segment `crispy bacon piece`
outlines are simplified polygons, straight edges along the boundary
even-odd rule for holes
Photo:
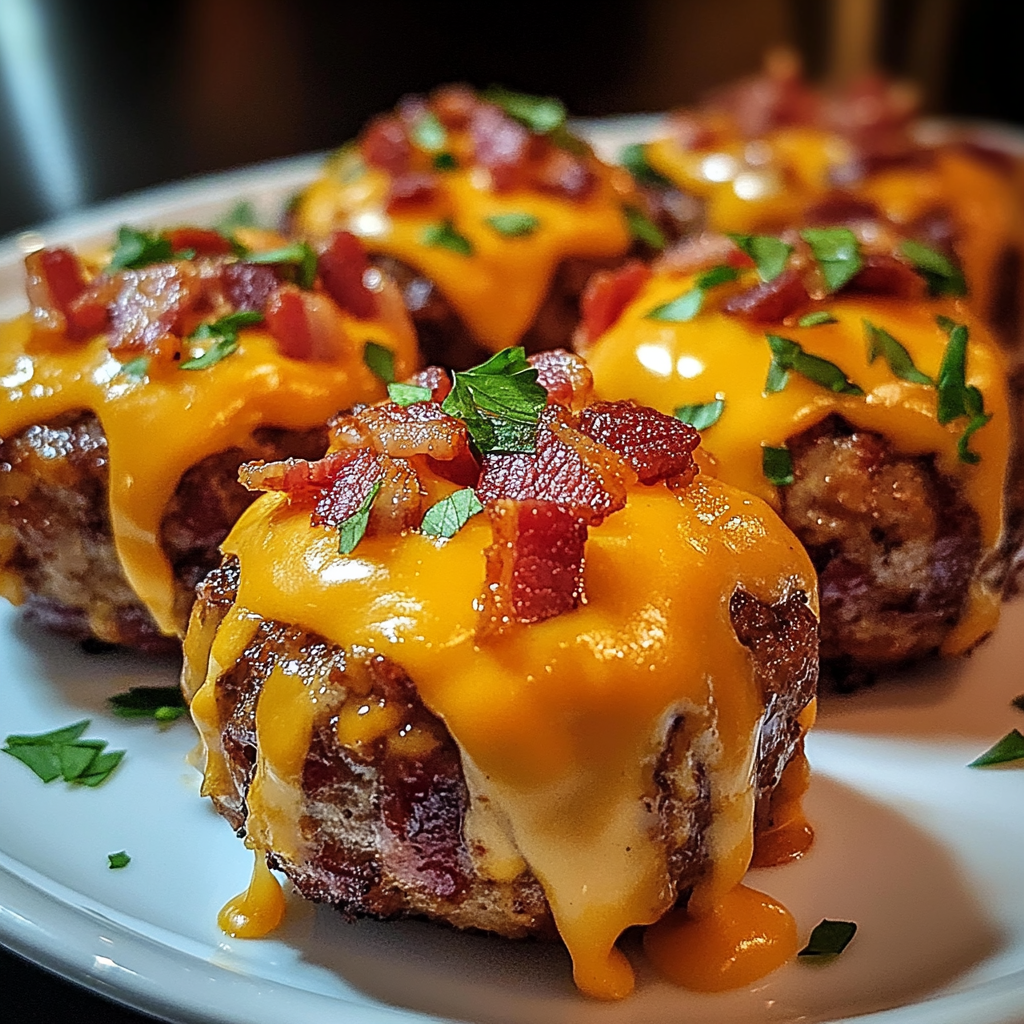
[[[428,366],[409,377],[404,383],[430,388],[433,401],[441,403],[451,391],[452,381],[447,371],[440,366]]]
[[[772,129],[788,125],[813,123],[818,116],[819,100],[801,79],[799,61],[791,54],[780,51],[769,55],[764,74],[742,80],[717,92],[712,98],[710,105],[712,109],[727,112],[733,116],[742,135],[747,138],[761,138]]]
[[[270,296],[277,287],[279,282],[273,268],[269,266],[244,262],[231,262],[223,265],[220,271],[221,282],[226,300],[231,304],[236,311],[263,311]]]
[[[393,176],[390,182],[386,207],[389,213],[429,205],[438,195],[438,184],[436,175],[424,172],[407,172]]]
[[[456,84],[439,87],[431,96],[431,106],[435,114],[444,126],[454,131],[466,128],[478,103],[475,93],[469,86]]]
[[[400,174],[407,170],[411,162],[413,150],[405,125],[399,117],[392,115],[380,115],[372,120],[362,134],[359,144],[362,155],[368,164],[394,174]]]
[[[715,143],[716,134],[704,118],[695,113],[684,111],[677,111],[670,114],[666,127],[668,133],[674,142],[681,148],[685,150],[697,150],[709,148]]]
[[[883,215],[875,203],[840,190],[834,190],[805,210],[804,219],[808,225],[833,225],[848,224],[866,221],[879,221]]]
[[[578,430],[622,455],[634,469],[640,482],[649,485],[674,477],[693,478],[698,470],[691,454],[700,442],[700,435],[693,427],[677,419],[631,401],[595,402],[582,410]]]
[[[274,337],[282,354],[293,359],[312,362],[328,362],[336,360],[344,351],[352,347],[353,342],[347,331],[336,303],[326,294],[300,290],[295,285],[285,284],[278,287],[268,299],[265,311],[267,328]]]
[[[426,454],[434,459],[446,461],[458,458],[469,453],[468,434],[464,423],[442,411],[441,406],[434,402],[418,402],[407,406],[385,403],[368,407],[357,413],[356,417],[369,433],[371,445],[378,451],[400,459]]]
[[[486,586],[479,633],[484,636],[498,632],[510,622],[533,623],[551,618],[577,607],[584,600],[583,583],[584,550],[587,533],[586,525],[560,505],[546,501],[502,499],[487,507],[494,542],[486,551]]]
[[[484,455],[481,478],[477,490],[479,500],[485,505],[500,499],[548,501],[557,504],[590,525],[596,525],[609,515],[625,506],[627,486],[636,480],[636,474],[620,455],[576,430],[568,423],[568,414],[558,406],[548,406],[542,414],[538,431],[536,453]]]
[[[181,339],[177,336],[183,319],[203,296],[203,285],[197,268],[185,260],[176,263],[156,264],[139,269],[122,271],[114,276],[120,287],[110,309],[111,329],[110,349],[114,352],[148,352],[158,356],[179,351]]]
[[[581,200],[591,193],[596,184],[596,176],[590,166],[582,159],[564,150],[551,147],[544,154],[532,177],[538,190],[573,200]]]
[[[498,107],[489,103],[478,103],[470,116],[470,133],[473,139],[476,161],[490,172],[494,188],[498,191],[506,191],[521,185],[530,149],[531,135],[527,128],[507,115]]]
[[[534,354],[528,358],[528,362],[539,371],[537,382],[548,391],[548,401],[578,412],[590,401],[593,393],[593,375],[582,358],[563,349],[557,349]]]
[[[790,268],[772,280],[760,283],[748,289],[733,295],[723,305],[725,311],[758,323],[778,323],[810,300],[800,274],[796,269]]]
[[[904,263],[891,255],[881,254],[871,254],[863,256],[863,267],[843,290],[853,292],[890,296],[906,299],[922,299],[926,292],[926,283],[923,278]]]
[[[418,476],[407,459],[379,455],[379,478],[381,482],[381,489],[375,498],[371,509],[368,530],[371,535],[393,534],[420,526],[423,515],[423,493]]]
[[[626,307],[637,295],[651,276],[651,268],[637,260],[630,260],[615,271],[599,271],[590,278],[581,296],[581,320],[577,340],[584,345],[592,343],[617,321]]]
[[[194,250],[197,255],[208,255],[213,256],[231,254],[232,248],[231,241],[215,230],[195,227],[181,227],[164,232],[174,252],[180,252],[186,250]]]
[[[74,318],[69,315],[73,302],[88,288],[82,266],[77,256],[66,248],[50,248],[33,252],[25,258],[27,295],[31,306],[33,324],[36,329],[48,332],[59,333],[66,330],[70,336],[78,338],[85,336],[74,331]]]
[[[715,266],[724,264],[740,268],[753,267],[753,262],[727,235],[708,232],[702,232],[699,236],[682,240],[664,253],[655,261],[653,267],[656,272],[666,271],[681,274],[690,274]]]
[[[334,234],[325,250],[318,259],[318,269],[323,287],[340,308],[361,319],[369,319],[376,315],[378,308],[377,296],[363,282],[369,267],[366,251],[361,241],[353,233],[341,231]]]

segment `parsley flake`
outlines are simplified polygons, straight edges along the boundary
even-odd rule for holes
[[[656,187],[672,187],[672,182],[653,168],[648,161],[644,143],[632,143],[623,147],[619,155],[619,163],[627,169],[638,184]]]
[[[837,318],[830,312],[825,310],[820,310],[806,314],[797,321],[798,327],[807,328],[838,322]]]
[[[246,256],[246,262],[258,264],[282,265],[295,267],[295,283],[305,290],[312,288],[317,272],[317,254],[306,242],[296,242],[291,244],[271,250],[256,252],[249,252]]]
[[[382,481],[377,480],[371,487],[363,501],[354,513],[339,524],[339,554],[348,555],[353,551],[363,537],[368,526],[370,510],[374,501],[382,486]]]
[[[676,418],[700,431],[705,430],[717,423],[724,411],[725,405],[724,399],[716,399],[708,403],[687,405],[678,408],[673,412]]]
[[[441,405],[445,412],[464,421],[471,438],[480,454],[528,452],[536,451],[536,436],[540,415],[547,402],[547,391],[537,383],[538,371],[528,363],[522,346],[502,350],[480,365],[469,370],[453,373],[453,387]]]
[[[119,372],[135,379],[142,379],[148,374],[150,363],[150,358],[145,356],[139,356],[122,364]]]
[[[125,225],[118,228],[117,243],[107,269],[110,273],[125,269],[137,269],[147,265],[170,261],[175,257],[170,240],[161,234],[144,232]]]
[[[623,206],[623,212],[631,237],[635,240],[647,245],[656,250],[661,251],[666,247],[667,241],[660,229],[640,210],[631,206]]]
[[[856,236],[850,229],[843,227],[808,228],[801,231],[801,237],[809,244],[815,259],[819,264],[827,288],[830,293],[838,290],[848,283],[861,269],[863,264]]]
[[[131,861],[131,857],[123,850],[119,852],[108,854],[108,867],[113,870],[122,869],[128,865]]]
[[[835,393],[854,395],[863,395],[865,391],[848,379],[839,367],[829,361],[805,352],[796,341],[771,334],[766,335],[772,355],[764,390],[766,394],[781,392],[787,386],[790,371],[795,372],[816,384]]]
[[[436,503],[428,509],[423,518],[420,529],[423,534],[447,539],[452,537],[475,515],[482,511],[483,507],[472,488],[464,488],[454,492]]]
[[[731,233],[727,236],[736,244],[738,248],[753,260],[763,282],[772,281],[785,270],[787,261],[793,248],[777,237],[764,235],[748,235]]]
[[[454,154],[446,151],[434,154],[431,162],[433,169],[441,171],[450,171],[458,169],[458,161]]]
[[[795,479],[791,454],[787,447],[776,447],[762,446],[762,467],[765,478],[775,486],[787,486],[792,485]]]
[[[179,686],[159,687],[138,686],[130,688],[126,691],[108,698],[108,703],[116,716],[127,718],[151,718],[161,722],[172,722],[183,716],[188,710]]]
[[[248,200],[240,200],[234,204],[227,214],[214,224],[215,230],[227,237],[231,237],[238,228],[251,228],[259,226],[254,204]]]
[[[911,239],[906,239],[900,244],[899,253],[909,260],[915,271],[924,278],[928,286],[929,294],[933,296],[963,296],[967,294],[967,286],[962,272],[946,255],[919,242]]]
[[[968,767],[980,767],[1010,762],[1024,759],[1024,735],[1017,729],[1013,729],[995,744],[968,764]]]
[[[23,762],[46,784],[62,777],[66,782],[95,787],[107,779],[124,757],[125,751],[105,751],[107,741],[82,739],[82,735],[90,724],[89,720],[84,720],[47,733],[31,735],[8,735],[1,750]]]
[[[836,957],[847,947],[857,931],[857,926],[854,922],[835,921],[824,919],[814,928],[804,949],[799,951],[798,957]]]
[[[443,125],[432,111],[425,111],[416,121],[411,130],[411,139],[419,148],[432,153],[442,150],[447,142],[447,133]]]
[[[535,134],[547,134],[565,125],[567,111],[561,101],[553,97],[541,97],[518,92],[494,84],[483,93],[484,99],[498,106],[507,114],[524,125]]]
[[[968,417],[968,423],[958,441],[958,456],[961,461],[970,464],[977,464],[981,457],[969,448],[970,438],[991,420],[991,414],[985,413],[983,395],[977,387],[966,384],[966,355],[969,334],[966,325],[956,323],[945,317],[939,317],[938,323],[949,335],[949,341],[945,350],[937,379],[938,401],[937,418],[942,425],[962,417]]]
[[[474,249],[469,239],[462,235],[456,230],[452,221],[448,219],[425,227],[420,236],[421,244],[434,248],[446,248],[460,255],[468,257],[473,255]]]
[[[408,406],[420,402],[430,401],[432,397],[432,392],[430,388],[402,383],[389,383],[387,387],[389,398],[400,406]]]
[[[927,385],[934,385],[932,379],[916,368],[908,351],[899,341],[888,332],[863,318],[868,347],[867,355],[869,363],[873,363],[880,355],[884,356],[891,370],[896,377],[909,382]]]
[[[391,385],[395,382],[395,358],[392,350],[374,341],[368,341],[364,343],[363,362],[377,378],[386,384]]]
[[[718,285],[735,280],[738,276],[738,272],[735,268],[725,265],[718,265],[699,275],[696,279],[694,287],[670,302],[657,306],[645,315],[646,319],[674,322],[686,322],[691,320],[700,312],[708,290]]]
[[[540,224],[540,220],[532,214],[517,212],[501,213],[486,218],[485,222],[501,236],[511,238],[527,236],[533,234]]]
[[[212,343],[206,351],[180,364],[180,369],[192,371],[208,369],[236,351],[239,344],[238,333],[240,329],[263,322],[263,314],[255,311],[238,311],[213,322],[200,324],[188,338],[193,341],[208,341]]]

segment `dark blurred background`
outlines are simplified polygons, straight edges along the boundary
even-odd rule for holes
[[[202,172],[335,146],[356,132],[368,116],[391,105],[399,95],[455,79],[559,95],[577,115],[659,110],[692,100],[712,86],[757,68],[767,47],[788,43],[800,53],[812,78],[836,73],[872,57],[887,71],[917,80],[924,90],[927,110],[1021,123],[1024,110],[1018,43],[1005,22],[1007,4],[991,0],[606,0],[472,4],[258,0],[184,0],[147,4],[122,0],[0,0],[0,235],[100,199]]]
[[[0,236],[104,198],[191,175],[336,146],[401,95],[458,79],[482,86],[497,82],[527,91],[560,95],[578,115],[655,111],[693,100],[708,88],[757,69],[767,48],[787,44],[799,52],[811,77],[841,76],[873,59],[884,70],[919,82],[928,111],[1024,124],[1021,42],[1005,19],[1014,5],[993,0],[605,0],[463,4],[278,0],[170,0],[152,4],[114,0],[0,0]],[[142,1018],[85,994],[0,951],[0,1020],[17,1024],[61,1022],[123,1024]]]

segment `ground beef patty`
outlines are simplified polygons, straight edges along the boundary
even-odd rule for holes
[[[418,915],[513,937],[554,933],[551,916],[540,885],[527,869],[510,881],[488,879],[474,867],[479,854],[466,834],[470,800],[458,749],[447,730],[420,702],[413,682],[396,662],[377,656],[355,663],[342,649],[294,625],[263,620],[241,658],[216,678],[215,699],[229,778],[213,793],[209,776],[204,791],[240,835],[247,831],[247,798],[256,760],[256,714],[262,686],[277,666],[300,678],[321,680],[311,745],[304,761],[300,793],[284,827],[300,836],[301,857],[271,853],[270,864],[285,871],[304,897],[336,906],[346,914],[380,917]],[[771,795],[791,758],[802,749],[802,729],[797,719],[814,696],[817,673],[817,624],[801,593],[769,607],[738,589],[729,604],[734,628],[756,665],[766,708],[756,762],[757,830],[773,826]],[[656,773],[657,803],[672,889],[682,900],[708,867],[709,779],[701,760],[702,741],[681,717],[673,723]],[[237,592],[239,568],[233,557],[200,584],[186,645],[184,689],[190,700],[203,682],[214,637]],[[402,721],[412,723],[409,745],[382,739],[353,748],[343,743],[347,698],[362,706],[379,697],[402,708]],[[278,802],[274,821],[282,824]]]
[[[937,472],[933,458],[899,455],[882,435],[854,430],[837,417],[832,417],[788,442],[794,465],[794,485],[780,489],[783,517],[808,550],[819,576],[821,611],[821,656],[843,675],[846,661],[868,669],[917,659],[937,649],[966,606],[970,581],[978,571],[981,549],[978,518],[956,486]]]
[[[108,500],[108,444],[98,419],[91,413],[76,410],[46,424],[32,425],[11,438],[0,438],[0,569],[13,599],[23,598],[33,618],[82,640],[91,639],[149,650],[176,649],[179,641],[162,635],[124,576],[112,538]],[[160,543],[174,571],[177,616],[184,630],[197,582],[219,561],[218,545],[254,496],[237,483],[238,465],[251,459],[318,458],[326,448],[326,432],[322,429],[300,432],[261,428],[246,447],[221,451],[190,468],[179,482],[162,519]]]

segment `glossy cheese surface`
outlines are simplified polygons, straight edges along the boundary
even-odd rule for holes
[[[338,555],[336,532],[310,526],[308,512],[292,510],[281,495],[263,496],[242,516],[223,548],[240,559],[240,590],[214,642],[209,674],[192,707],[207,742],[207,777],[215,779],[223,771],[212,692],[219,670],[242,653],[255,616],[297,624],[352,651],[383,654],[405,667],[427,707],[444,721],[459,746],[472,793],[485,793],[497,811],[489,827],[505,834],[504,858],[493,862],[494,877],[511,877],[526,864],[542,884],[583,991],[604,998],[622,997],[632,986],[631,970],[613,945],[623,929],[656,921],[672,901],[655,813],[645,799],[656,795],[654,769],[673,719],[681,712],[706,739],[702,749],[711,781],[713,823],[707,838],[713,867],[701,885],[697,904],[711,908],[741,881],[751,859],[753,827],[752,771],[763,703],[749,654],[737,641],[730,620],[728,602],[737,585],[769,603],[797,588],[814,597],[814,571],[800,545],[766,505],[715,480],[700,478],[679,498],[662,486],[632,488],[626,508],[589,532],[585,573],[588,602],[576,610],[480,645],[475,635],[491,530],[484,516],[475,517],[447,543],[416,534],[364,539],[350,557]],[[258,707],[258,778],[273,779],[277,795],[298,786],[318,693],[316,680],[281,677],[272,698],[278,713]],[[250,810],[249,834],[269,844],[295,842],[290,818],[260,796]]]
[[[829,172],[851,160],[855,154],[843,137],[805,126],[772,130],[765,138],[751,141],[736,139],[711,150],[686,150],[668,138],[654,141],[646,148],[650,165],[684,190],[706,201],[708,228],[721,232],[772,233],[802,222],[804,211],[833,190]],[[933,161],[888,168],[841,187],[843,191],[873,203],[897,226],[911,226],[920,218],[937,213],[951,214],[955,227],[955,244],[977,311],[989,312],[997,285],[999,263],[1008,245],[1018,248],[1024,241],[1024,204],[1020,200],[1019,187],[1009,176],[960,148],[937,147]]]
[[[352,170],[353,153],[342,153],[328,168],[328,173],[303,193],[295,210],[296,226],[305,234],[319,238],[341,228],[361,236],[368,250],[397,258],[432,279],[475,337],[494,351],[517,343],[532,323],[547,294],[559,263],[572,258],[610,258],[624,255],[632,243],[621,205],[632,194],[632,186],[621,170],[603,167],[594,188],[584,199],[572,200],[525,189],[497,193],[489,187],[486,170],[474,166],[445,173],[440,179],[440,195],[429,203],[392,213],[386,211],[389,176],[374,168]],[[473,246],[471,256],[423,241],[424,230],[446,219]],[[537,229],[519,237],[506,237],[487,224],[487,217],[512,213],[536,217]]]
[[[238,351],[205,370],[190,371],[154,365],[150,375],[138,379],[124,374],[102,335],[82,344],[38,339],[27,315],[0,327],[0,436],[11,437],[31,425],[47,423],[66,413],[89,410],[98,417],[108,442],[111,524],[114,541],[126,578],[162,630],[171,635],[183,626],[175,620],[173,575],[159,544],[161,522],[168,502],[185,470],[208,456],[245,443],[255,430],[264,426],[300,430],[321,426],[332,414],[356,402],[384,397],[384,385],[363,365],[363,342],[372,340],[395,351],[397,374],[406,375],[416,366],[415,342],[410,335],[400,337],[374,322],[343,318],[354,343],[339,361],[328,363],[302,362],[282,357],[272,336],[258,328],[241,331]]]

